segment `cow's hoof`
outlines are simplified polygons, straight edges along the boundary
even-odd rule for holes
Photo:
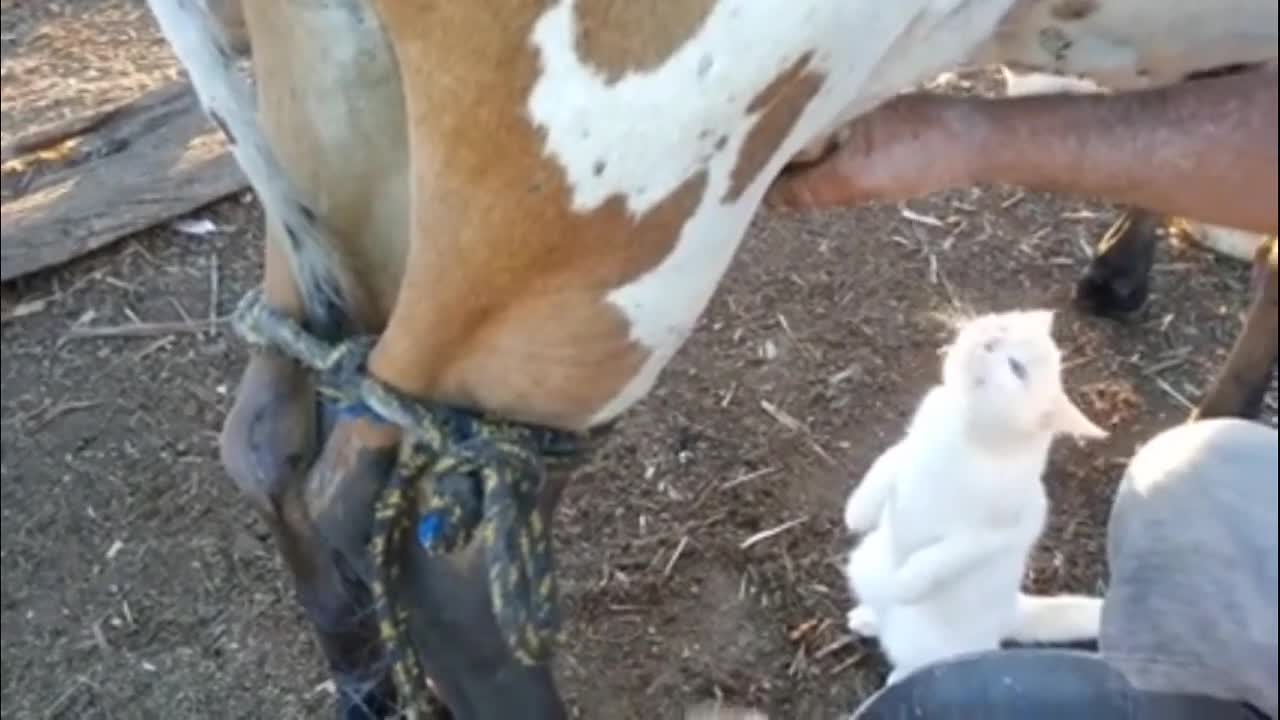
[[[1077,283],[1075,296],[1076,304],[1082,311],[1091,315],[1113,319],[1123,319],[1133,316],[1145,306],[1149,296],[1149,278],[1145,275],[1137,276],[1116,271],[1093,263]]]
[[[1147,303],[1150,293],[1150,277],[1156,246],[1161,240],[1165,219],[1142,211],[1132,211],[1122,216],[1108,231],[1099,244],[1097,253],[1075,286],[1075,303],[1080,310],[1091,315],[1119,320],[1127,318],[1139,312]]]
[[[271,352],[256,352],[251,355],[236,392],[233,404],[224,422],[219,444],[221,462],[230,477],[260,513],[274,519],[279,509],[279,502],[289,489],[302,481],[317,451],[316,406],[313,387],[305,370],[286,358]]]

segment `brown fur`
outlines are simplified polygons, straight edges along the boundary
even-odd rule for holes
[[[761,91],[749,104],[748,111],[752,113],[762,113],[756,121],[739,151],[739,155],[731,177],[732,181],[723,200],[730,202],[737,200],[758,176],[784,138],[788,135],[809,103],[822,87],[825,75],[806,70],[812,58],[811,54],[805,54]]]
[[[579,0],[573,4],[577,28],[576,50],[584,62],[604,74],[609,82],[615,82],[629,72],[649,70],[662,64],[698,31],[716,4],[716,0],[696,0],[677,2],[666,0],[635,0],[628,2],[613,0]]]
[[[1087,17],[1098,9],[1099,5],[1098,0],[1062,0],[1055,4],[1051,10],[1051,15],[1055,18],[1061,20],[1080,20]]]
[[[369,367],[376,375],[408,392],[480,407],[510,418],[579,429],[636,374],[648,351],[630,341],[627,321],[604,295],[656,266],[667,256],[706,189],[706,177],[696,175],[642,217],[631,217],[620,196],[585,215],[570,210],[571,190],[559,165],[542,155],[543,135],[523,115],[524,102],[538,74],[538,57],[526,38],[543,7],[539,3],[509,2],[499,8],[461,3],[431,7],[422,3],[380,0],[376,4],[396,48],[406,91],[413,176],[410,243],[405,281]],[[631,28],[636,46],[677,48],[690,23],[640,23]],[[777,82],[775,107],[795,114],[791,87],[810,88],[814,80],[798,72]],[[468,57],[485,59],[469,66],[466,82],[443,82],[438,75]],[[782,137],[775,131],[753,142],[752,158],[775,152]],[[505,18],[504,33],[492,31],[494,12]],[[807,89],[794,99],[801,102],[813,93]],[[610,14],[602,5],[591,12]]]

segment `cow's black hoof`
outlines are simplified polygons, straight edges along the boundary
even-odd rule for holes
[[[1156,245],[1162,238],[1162,230],[1166,223],[1164,218],[1134,209],[1120,217],[1099,243],[1097,253],[1076,285],[1075,300],[1077,307],[1087,314],[1119,320],[1127,318],[1137,313],[1145,306],[1150,294],[1150,274],[1154,262]]]
[[[1075,301],[1081,311],[1094,316],[1118,320],[1129,318],[1138,313],[1145,305],[1149,297],[1149,278],[1145,275],[1135,276],[1131,273],[1116,272],[1114,268],[1108,268],[1094,262],[1076,284]]]

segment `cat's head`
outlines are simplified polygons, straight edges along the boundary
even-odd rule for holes
[[[1108,435],[1073,404],[1063,388],[1061,377],[1061,353],[1052,336],[1053,312],[1049,310],[1022,310],[981,315],[961,323],[954,341],[945,351],[943,377],[945,385],[960,392],[966,399],[969,416],[988,430],[1021,434],[1066,434],[1089,438],[1101,438]]]

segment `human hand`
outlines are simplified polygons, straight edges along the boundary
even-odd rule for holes
[[[812,162],[812,151],[782,172],[766,195],[765,204],[771,208],[797,210],[849,206],[871,202],[898,201],[916,198],[933,192],[974,182],[985,132],[981,101],[929,93],[916,93],[896,97],[838,131],[839,145]]]

